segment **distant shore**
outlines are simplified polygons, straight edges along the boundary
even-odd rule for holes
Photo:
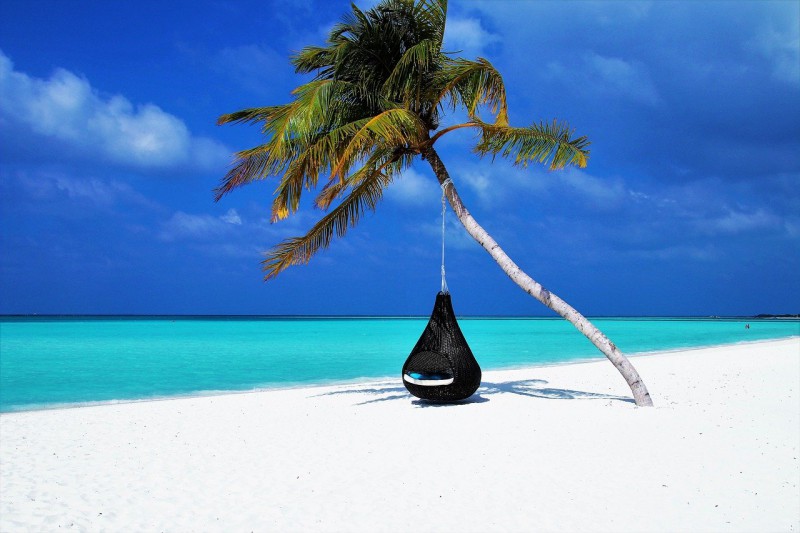
[[[477,396],[462,405],[432,406],[411,398],[397,379],[375,382],[4,414],[0,415],[0,531],[75,529],[83,530],[248,531],[405,531],[409,530],[464,531],[796,531],[800,530],[800,449],[800,337],[657,354],[636,358],[636,366],[649,386],[656,408],[635,408],[625,382],[607,361],[486,372]]]

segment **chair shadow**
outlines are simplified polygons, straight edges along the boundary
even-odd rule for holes
[[[629,403],[636,403],[632,398],[610,394],[546,387],[548,381],[539,379],[526,379],[522,380],[501,382],[483,382],[474,395],[462,401],[445,403],[416,399],[401,385],[355,387],[323,393],[316,396],[326,396],[356,394],[368,394],[376,397],[356,404],[361,405],[390,401],[412,399],[412,405],[419,408],[442,407],[450,407],[489,402],[491,396],[502,394],[511,394],[533,398],[560,400],[608,400]]]

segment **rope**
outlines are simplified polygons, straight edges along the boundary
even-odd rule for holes
[[[446,282],[445,261],[445,237],[446,209],[447,201],[445,191],[448,184],[452,184],[452,180],[448,178],[441,184],[442,192],[442,197],[441,201],[442,205],[442,252],[441,275],[442,279],[441,284],[441,292],[446,294],[449,293],[448,287]]]

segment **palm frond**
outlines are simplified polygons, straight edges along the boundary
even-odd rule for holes
[[[320,174],[330,170],[335,161],[339,161],[341,152],[348,142],[369,120],[363,119],[339,127],[327,132],[318,133],[303,139],[303,150],[288,165],[275,192],[275,197],[272,207],[272,221],[276,222],[287,217],[298,209],[303,188],[310,189],[316,187]]]
[[[447,10],[447,0],[423,0],[415,4],[415,18],[427,27],[433,38],[437,40],[440,51],[445,29]]]
[[[248,150],[238,152],[233,165],[222,179],[219,186],[214,189],[214,195],[215,201],[219,201],[221,198],[232,190],[236,188],[256,180],[263,179],[270,174],[269,169],[269,153],[264,149],[264,145],[259,146]]]
[[[423,137],[426,130],[418,115],[404,108],[394,108],[385,111],[366,121],[362,127],[352,136],[347,145],[339,156],[339,160],[331,170],[331,179],[344,176],[353,163],[365,157],[376,147],[389,147],[393,148],[418,143]]]
[[[374,173],[355,187],[347,197],[334,209],[315,224],[304,236],[287,239],[268,252],[262,264],[262,269],[266,272],[265,280],[269,280],[291,266],[308,263],[311,257],[320,250],[328,247],[334,236],[343,237],[349,227],[355,226],[366,211],[374,211],[382,197],[385,187],[391,183],[392,176],[381,173]]]
[[[575,165],[582,168],[586,166],[589,155],[589,140],[584,136],[572,139],[573,131],[565,124],[556,122],[535,124],[527,128],[503,127],[477,122],[482,129],[482,137],[474,151],[482,156],[490,154],[494,157],[498,154],[514,158],[514,164],[525,167],[531,162],[549,163],[550,170],[558,169],[568,165]]]
[[[365,118],[341,125],[328,131],[323,131],[292,140],[300,145],[292,159],[287,163],[283,176],[276,190],[272,208],[272,222],[285,218],[298,209],[302,190],[316,187],[320,175],[330,171],[330,181],[346,176],[353,165],[367,159],[367,168],[376,155],[385,160],[386,150],[390,152],[398,146],[418,138],[422,128],[416,116],[405,109],[389,109],[377,116]],[[292,142],[287,142],[285,146],[290,146]]]
[[[324,187],[315,200],[315,206],[320,209],[327,210],[333,202],[341,196],[344,192],[361,184],[364,180],[375,174],[397,174],[410,165],[411,161],[402,150],[390,147],[380,147],[375,149],[368,159],[354,172],[343,179],[336,179],[332,177]]]
[[[352,84],[329,79],[313,81],[294,90],[295,100],[288,104],[266,108],[256,108],[221,117],[229,121],[263,122],[262,131],[267,138],[267,142],[254,148],[237,153],[235,162],[215,191],[215,196],[217,200],[235,188],[270,175],[280,175],[286,173],[278,190],[290,191],[292,198],[279,198],[277,204],[283,204],[272,211],[280,214],[279,219],[289,214],[286,207],[296,207],[299,200],[297,191],[303,187],[314,186],[319,174],[330,168],[330,161],[337,159],[336,150],[345,144],[347,131],[338,126],[339,122],[346,119],[347,109],[345,95],[353,89]],[[351,137],[361,124],[350,125]],[[299,177],[302,181],[297,188],[292,185]]]
[[[309,73],[329,67],[333,64],[334,56],[335,51],[329,47],[313,46],[303,48],[299,53],[291,57],[290,62],[294,65],[296,73],[302,74]]]
[[[331,105],[335,103],[334,96],[338,94],[338,87],[335,80],[329,79],[311,81],[291,91],[295,98],[291,108],[291,113],[286,115],[286,127],[280,131],[285,135],[292,136],[302,136],[323,129],[328,124],[331,111]]]
[[[314,167],[310,164],[309,150],[305,150],[297,159],[292,160],[282,177],[280,182],[275,191],[275,198],[272,205],[271,219],[273,223],[286,218],[298,210],[303,188],[310,181],[316,181],[317,174]]]
[[[217,119],[217,124],[220,125],[231,123],[243,123],[266,122],[270,120],[270,118],[284,106],[269,106],[265,107],[251,108],[228,114],[224,114]]]
[[[407,49],[403,55],[396,63],[393,70],[384,83],[383,88],[388,96],[399,101],[407,101],[417,95],[422,88],[426,77],[432,69],[433,64],[441,61],[440,54],[441,43],[433,39],[426,39]]]
[[[475,117],[479,105],[490,105],[491,112],[496,115],[495,125],[500,126],[508,126],[508,116],[505,86],[501,75],[489,61],[483,58],[479,58],[474,61],[463,59],[450,60],[437,75],[438,84],[441,88],[437,101],[440,105],[445,99],[449,99],[454,110],[460,103],[466,107],[470,117]]]

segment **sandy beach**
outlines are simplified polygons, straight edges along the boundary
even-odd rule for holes
[[[614,531],[800,531],[800,337],[783,340],[641,356],[633,360],[652,393],[656,408],[636,408],[624,381],[607,361],[484,373],[483,384],[470,403],[436,407],[412,399],[398,379],[354,385],[296,389],[16,413],[0,414],[0,531]]]

